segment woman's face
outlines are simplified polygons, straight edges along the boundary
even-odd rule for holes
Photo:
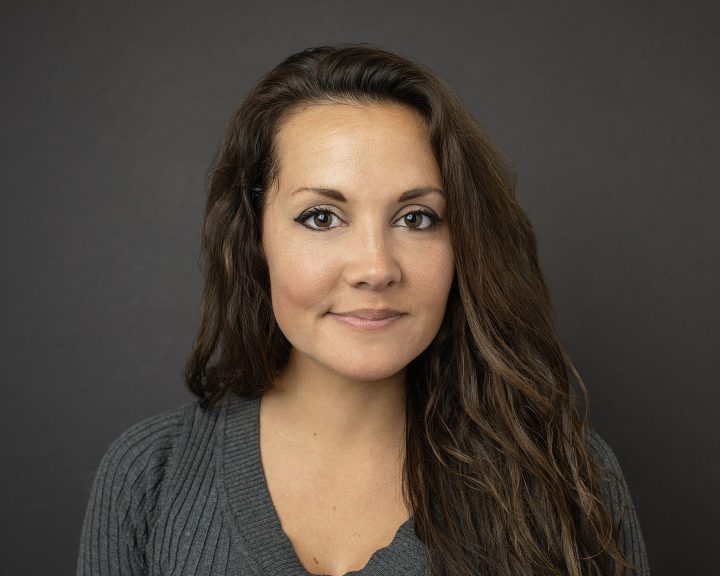
[[[269,270],[273,310],[280,329],[292,345],[291,360],[356,380],[377,380],[398,374],[431,343],[441,325],[454,273],[454,264],[440,172],[432,151],[428,133],[418,112],[398,104],[367,105],[331,103],[312,105],[291,115],[280,126],[277,137],[278,177],[268,191],[262,226],[262,243]],[[372,311],[391,316],[374,321]]]

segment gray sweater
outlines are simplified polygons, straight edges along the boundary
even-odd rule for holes
[[[232,395],[222,407],[203,411],[196,400],[173,410],[147,418],[126,430],[113,442],[100,462],[93,484],[82,528],[77,569],[77,576],[154,575],[278,575],[309,576],[282,529],[268,491],[259,455],[259,399],[247,399]],[[400,527],[389,545],[376,551],[362,570],[347,573],[362,576],[423,575],[426,567],[424,544],[416,537],[412,516]],[[644,542],[628,490],[613,452],[594,431],[589,439],[594,457],[618,475],[620,483],[608,483],[608,493],[616,518],[622,496],[631,506],[621,534],[622,545],[631,560],[642,565],[648,574]]]

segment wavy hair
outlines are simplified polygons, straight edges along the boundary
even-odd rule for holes
[[[205,281],[197,335],[183,374],[188,388],[206,406],[216,406],[229,393],[258,398],[287,364],[291,346],[275,322],[270,296],[269,275],[260,244],[264,194],[277,175],[276,135],[284,117],[305,106],[323,102],[400,103],[418,111],[426,123],[447,198],[447,213],[456,271],[442,324],[431,345],[407,366],[405,459],[403,465],[403,496],[413,512],[417,533],[428,549],[428,573],[467,576],[478,574],[598,576],[633,566],[623,555],[612,516],[602,497],[601,471],[592,458],[588,442],[589,425],[586,387],[562,346],[554,324],[551,300],[538,263],[536,237],[529,221],[517,200],[515,171],[449,86],[427,67],[385,49],[366,44],[341,44],[307,49],[290,56],[260,79],[234,112],[208,174],[208,194],[202,234],[202,253]],[[574,378],[581,395],[579,399],[570,379]]]

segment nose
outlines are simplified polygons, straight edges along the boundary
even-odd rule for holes
[[[347,283],[355,287],[363,287],[377,290],[399,282],[401,277],[401,270],[395,254],[395,246],[391,237],[391,232],[380,227],[367,225],[363,230],[356,229],[356,233],[352,235],[351,245],[348,247],[347,258],[344,269],[344,276]]]

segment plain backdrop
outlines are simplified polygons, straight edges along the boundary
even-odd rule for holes
[[[515,164],[521,202],[537,230],[542,268],[552,293],[561,338],[590,390],[592,423],[616,451],[638,510],[654,576],[719,573],[711,551],[720,539],[719,392],[719,194],[720,11],[716,2],[436,2],[338,1],[112,2],[89,1],[3,2],[1,113],[2,117],[1,342],[2,355],[0,573],[5,576],[73,573],[82,521],[96,466],[113,438],[136,421],[190,400],[180,375],[196,329],[201,286],[198,261],[206,172],[231,112],[260,76],[288,55],[308,46],[339,42],[370,42],[426,63],[453,86],[465,104]]]

